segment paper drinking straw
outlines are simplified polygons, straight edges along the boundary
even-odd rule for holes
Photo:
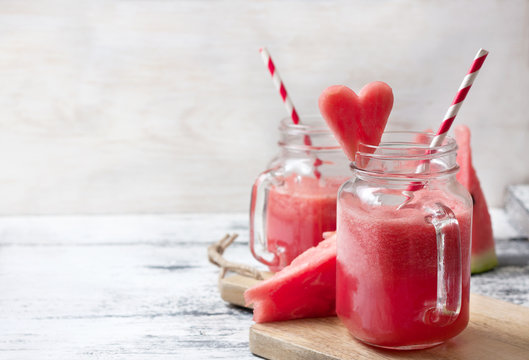
[[[489,52],[481,48],[476,55],[469,70],[463,80],[451,105],[448,109],[440,126],[436,134],[428,147],[433,148],[441,145],[456,117],[462,105],[486,58]],[[406,201],[398,207],[400,208],[410,202],[413,198],[413,192],[422,189],[425,185],[421,182],[413,182],[404,193],[407,197]],[[422,172],[429,164],[429,160],[423,160],[417,171]],[[431,154],[432,150],[428,150],[426,154]]]
[[[268,50],[264,47],[259,49],[264,63],[268,69],[271,75],[274,84],[280,95],[282,99],[288,114],[291,118],[293,123],[297,125],[300,121],[298,114],[279,74]],[[320,159],[316,158],[313,164],[314,168],[314,173],[318,180],[321,176],[321,172],[316,168],[322,164],[322,162]],[[310,146],[312,145],[311,139],[308,135],[304,135],[304,141],[305,145]]]
[[[259,49],[264,63],[267,67],[271,75],[276,88],[279,92],[288,113],[292,120],[294,124],[299,124],[299,117],[295,108],[290,98],[282,80],[267,49],[263,47],[264,48]]]
[[[465,99],[483,64],[489,52],[481,48],[476,55],[472,64],[468,72],[464,78],[452,103],[446,113],[443,121],[429,147],[435,147],[441,145],[455,118]]]

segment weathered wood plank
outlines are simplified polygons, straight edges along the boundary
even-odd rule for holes
[[[226,252],[226,258],[254,264],[247,247],[247,214],[222,214],[194,215],[32,217],[10,217],[0,219],[0,359],[50,358],[57,359],[86,358],[108,358],[199,359],[208,358],[231,359],[253,359],[248,348],[248,329],[252,323],[250,311],[227,305],[220,297],[217,288],[218,270],[207,261],[206,247],[230,231],[241,235]],[[472,291],[529,306],[529,267],[521,267],[501,267],[494,271],[472,278]],[[506,229],[497,234],[509,236]]]
[[[26,352],[36,350],[44,354],[55,348],[61,353],[78,356],[88,354],[193,354],[197,355],[215,351],[224,357],[247,355],[247,333],[252,314],[226,305],[220,298],[216,286],[217,272],[215,267],[206,265],[203,245],[187,245],[175,246],[90,246],[2,247],[0,254],[0,282],[2,290],[0,297],[0,349]]]
[[[217,287],[217,269],[207,262],[206,245],[228,231],[240,230],[242,215],[205,216],[85,217],[33,218],[27,219],[7,218],[0,225],[0,358],[91,358],[95,357],[152,358],[253,358],[248,350],[248,329],[251,324],[251,313],[228,305],[219,298]],[[242,241],[231,248],[228,255],[240,257],[247,253],[246,243]]]

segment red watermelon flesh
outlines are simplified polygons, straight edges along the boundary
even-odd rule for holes
[[[455,137],[458,147],[457,159],[460,169],[457,175],[457,179],[461,184],[465,186],[471,195],[474,203],[473,210],[472,236],[471,269],[471,273],[480,273],[494,268],[497,264],[497,258],[495,252],[491,220],[486,201],[474,168],[472,162],[470,143],[470,129],[466,126],[460,125],[455,128]]]
[[[258,323],[312,317],[330,316],[335,315],[336,263],[336,235],[334,234],[316,246],[307,250],[296,258],[286,267],[272,277],[245,291],[244,296],[247,305],[253,304],[254,312],[254,320]]]
[[[358,95],[348,87],[341,85],[337,85],[329,87],[323,91],[319,98],[319,108],[321,113],[346,155],[351,161],[355,161],[355,154],[360,143],[374,145],[378,145],[385,127],[393,105],[393,94],[390,86],[382,82],[372,82],[362,88]]]

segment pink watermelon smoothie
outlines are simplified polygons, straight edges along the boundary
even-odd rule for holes
[[[348,179],[341,177],[328,177],[323,180],[310,177],[303,177],[294,175],[287,178],[283,185],[271,188],[268,199],[267,215],[267,231],[268,251],[277,255],[279,261],[276,266],[271,266],[270,270],[276,272],[290,264],[292,260],[306,250],[318,244],[322,239],[322,233],[336,230],[336,203],[338,188]]]
[[[404,208],[398,211],[393,207],[378,206],[367,210],[354,205],[352,197],[343,196],[338,205],[337,256],[337,313],[345,325],[354,336],[367,343],[385,347],[417,346],[440,343],[458,334],[466,327],[469,317],[470,257],[471,210],[453,200],[443,200],[443,194],[430,192],[431,199],[440,200],[453,210],[460,225],[462,265],[462,298],[460,315],[453,323],[444,327],[428,324],[423,321],[425,310],[435,307],[436,301],[437,271],[437,250],[434,226],[424,221],[424,210],[413,208]],[[417,191],[416,198],[422,195]],[[427,202],[423,198],[420,203]]]

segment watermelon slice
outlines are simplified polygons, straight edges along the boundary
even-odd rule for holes
[[[372,82],[362,88],[358,95],[352,90],[345,86],[341,85],[332,86],[325,89],[319,98],[319,108],[321,113],[346,155],[351,161],[355,161],[355,154],[360,143],[374,145],[378,145],[385,127],[393,105],[393,95],[391,87],[382,82]]]
[[[292,263],[270,278],[245,291],[244,295],[246,306],[253,304],[254,312],[254,320],[258,323],[312,317],[318,317],[335,315],[336,265],[336,236],[333,232],[327,239],[321,242],[315,247],[310,248],[294,259]]]
[[[470,143],[470,131],[468,126],[460,125],[455,128],[455,137],[458,147],[457,159],[460,169],[457,175],[457,179],[461,184],[465,186],[471,195],[474,203],[473,210],[472,236],[471,269],[471,273],[480,273],[494,268],[498,263],[495,251],[491,220],[486,201],[474,168],[472,162]]]

